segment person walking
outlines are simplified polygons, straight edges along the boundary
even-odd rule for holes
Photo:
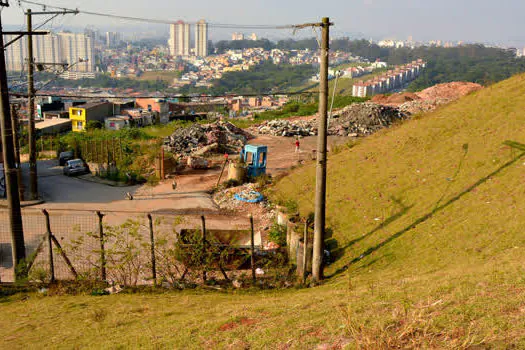
[[[295,153],[300,153],[300,144],[299,137],[297,137],[295,143]]]

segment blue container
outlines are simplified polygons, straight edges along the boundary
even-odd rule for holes
[[[246,165],[247,169],[247,176],[251,177],[255,177],[266,174],[267,154],[267,146],[257,145],[245,145],[240,154],[241,158]]]

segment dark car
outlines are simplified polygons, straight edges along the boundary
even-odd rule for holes
[[[59,155],[59,164],[60,166],[64,166],[65,165],[67,161],[74,159],[74,152],[70,151],[64,151],[66,152],[61,152]]]
[[[89,173],[89,170],[87,166],[83,160],[79,159],[76,159],[72,160],[68,160],[65,165],[63,169],[63,174],[67,176],[77,175]]]

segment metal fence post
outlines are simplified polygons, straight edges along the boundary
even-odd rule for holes
[[[149,221],[150,240],[151,256],[151,261],[152,277],[154,285],[155,286],[157,286],[156,267],[155,246],[152,215],[148,214],[147,216]]]
[[[254,235],[254,222],[253,217],[254,216],[250,215],[251,239],[251,265],[252,275],[252,279],[255,284],[256,281],[255,262],[255,254]]]
[[[100,246],[101,252],[100,250],[101,268],[101,278],[104,282],[106,279],[106,261],[105,254],[104,239],[103,224],[103,220],[104,214],[103,214],[99,211],[96,212],[99,220],[99,236]]]
[[[206,228],[205,217],[201,215],[202,227],[202,253],[203,273],[203,282],[206,282],[207,278],[206,265],[207,264],[205,254],[206,256]]]
[[[44,208],[42,211],[43,215],[44,214],[46,221],[46,232],[48,247],[48,254],[49,262],[50,274],[51,282],[54,282],[55,280],[54,262],[53,258],[52,239],[52,235],[51,231],[49,213]]]

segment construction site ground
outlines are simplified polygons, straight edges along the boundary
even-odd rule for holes
[[[200,226],[200,216],[205,215],[208,227],[217,229],[240,228],[249,228],[248,216],[253,214],[255,231],[266,231],[271,224],[272,216],[268,214],[267,206],[263,204],[242,203],[236,210],[223,210],[214,202],[210,191],[216,185],[221,169],[220,165],[208,170],[186,170],[162,181],[156,186],[144,185],[117,187],[86,180],[83,176],[75,177],[64,176],[56,160],[46,160],[38,162],[39,182],[39,191],[46,202],[24,209],[30,211],[45,209],[70,215],[93,211],[112,212],[113,225],[145,213],[180,215],[186,216],[188,225]],[[301,163],[312,161],[318,137],[305,137],[300,139],[300,152],[295,153],[295,138],[264,135],[251,139],[248,143],[268,146],[267,173],[274,177]],[[336,144],[345,142],[345,137],[329,137],[328,143],[329,147]],[[28,185],[27,164],[23,164],[24,182]],[[227,181],[227,168],[223,175],[221,182]],[[126,192],[133,194],[133,200],[126,199]],[[171,188],[174,180],[177,184],[176,189]],[[266,234],[259,232],[263,238]],[[229,157],[236,158],[236,154]]]

